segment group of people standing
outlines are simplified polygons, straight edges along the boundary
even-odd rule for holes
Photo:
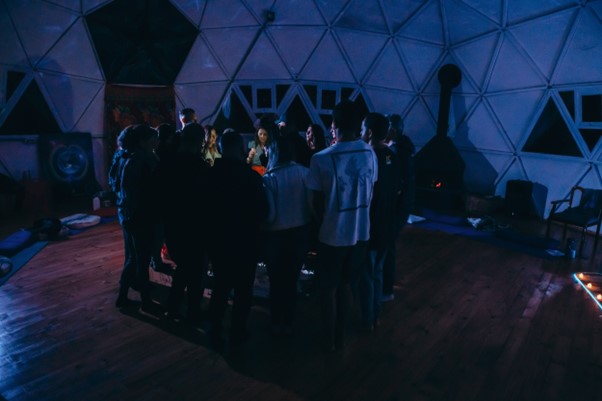
[[[334,108],[331,130],[332,142],[329,146],[320,125],[308,126],[305,140],[296,132],[286,128],[286,121],[261,119],[254,139],[245,148],[243,136],[229,128],[218,138],[214,127],[198,125],[193,109],[183,109],[179,115],[184,128],[177,132],[161,126],[156,130],[144,125],[127,127],[121,134],[108,179],[118,198],[119,219],[123,230],[125,258],[116,306],[120,308],[132,305],[127,295],[130,288],[140,292],[141,312],[179,321],[184,310],[189,321],[205,330],[212,346],[223,346],[223,320],[230,294],[233,298],[229,338],[232,345],[241,344],[247,337],[247,318],[251,307],[257,262],[266,263],[270,282],[271,329],[274,335],[291,335],[294,321],[299,273],[309,251],[317,253],[317,285],[321,308],[325,349],[334,350],[343,346],[345,329],[353,304],[359,307],[361,325],[370,331],[377,327],[381,301],[392,299],[395,267],[395,241],[413,206],[413,145],[403,134],[401,117],[369,113],[361,122],[351,101],[343,101]],[[167,304],[163,307],[154,302],[150,293],[149,268],[156,246],[164,242],[176,266]],[[207,314],[201,314],[202,283],[210,260],[213,274],[213,286]]]

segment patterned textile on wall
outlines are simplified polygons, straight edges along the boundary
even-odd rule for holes
[[[117,137],[122,130],[129,125],[145,123],[152,127],[156,127],[163,123],[170,123],[175,125],[176,118],[175,113],[175,96],[173,87],[137,87],[118,85],[107,85],[105,92],[105,129],[109,137],[112,144],[116,147],[116,141]]]

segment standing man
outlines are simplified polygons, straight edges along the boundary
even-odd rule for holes
[[[197,116],[195,110],[191,108],[184,108],[180,110],[179,114],[179,118],[182,125],[182,129],[178,131],[180,133],[185,126],[191,123],[196,123],[197,121]]]
[[[371,331],[378,327],[378,319],[380,314],[383,285],[383,266],[391,243],[397,234],[395,221],[391,216],[395,216],[397,199],[400,186],[400,170],[398,157],[387,145],[385,141],[390,123],[384,115],[377,113],[370,113],[363,119],[361,134],[361,138],[373,148],[378,160],[378,181],[374,187],[373,197],[370,209],[370,233],[369,248],[365,264],[361,269],[359,285],[359,300],[362,324],[365,329]]]
[[[383,269],[383,289],[382,302],[394,301],[394,288],[396,265],[396,242],[401,232],[414,208],[415,198],[415,182],[414,161],[415,147],[409,137],[403,133],[404,129],[404,122],[400,115],[396,114],[392,114],[388,116],[389,124],[389,131],[386,140],[389,147],[399,158],[400,174],[401,186],[397,202],[397,206],[395,214],[396,231],[391,241]]]
[[[378,168],[375,154],[370,146],[358,138],[360,123],[354,104],[350,101],[343,101],[335,106],[331,128],[337,140],[336,144],[314,155],[311,160],[307,186],[312,191],[314,208],[320,223],[318,256],[319,260],[318,280],[326,349],[330,352],[343,347],[345,326],[351,302],[351,283],[357,279],[360,268],[365,259],[370,230],[369,210],[372,197],[374,184],[377,180]]]
[[[222,135],[221,140],[222,158],[209,171],[209,186],[212,191],[208,207],[210,213],[208,225],[198,229],[211,229],[209,256],[212,262],[214,277],[214,286],[209,307],[211,326],[209,336],[212,346],[222,348],[222,323],[230,290],[235,290],[231,317],[230,344],[236,346],[241,345],[248,337],[246,324],[252,301],[252,293],[260,247],[260,227],[268,215],[268,203],[261,176],[247,166],[244,160],[245,155],[242,136],[233,130]]]

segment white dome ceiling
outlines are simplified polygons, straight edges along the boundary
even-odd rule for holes
[[[169,1],[199,32],[174,82],[177,107],[193,107],[207,123],[219,118],[221,107],[235,97],[251,121],[262,112],[281,113],[302,107],[310,120],[327,124],[332,102],[348,96],[365,103],[367,109],[384,113],[399,113],[404,117],[406,132],[420,149],[436,132],[439,95],[438,69],[449,62],[459,66],[464,76],[460,85],[453,90],[449,132],[466,163],[466,182],[471,191],[504,194],[506,180],[523,179],[546,185],[549,199],[563,198],[573,184],[602,187],[600,168],[602,125],[600,98],[602,94],[602,1],[523,0],[173,0]],[[35,81],[61,131],[84,131],[103,136],[105,76],[85,18],[113,1],[91,0],[0,0],[0,128],[31,83]],[[7,76],[15,72],[24,74],[17,86],[7,90]],[[266,10],[274,11],[275,21],[266,23]],[[547,147],[549,141],[569,144],[565,153],[565,146]]]

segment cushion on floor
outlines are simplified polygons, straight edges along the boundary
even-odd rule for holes
[[[33,243],[37,240],[36,236],[30,231],[26,230],[20,230],[11,234],[0,241],[0,255],[8,256],[9,257],[14,255]]]
[[[98,225],[101,221],[101,217],[97,215],[79,213],[61,219],[62,224],[66,226],[71,229],[81,229]]]

